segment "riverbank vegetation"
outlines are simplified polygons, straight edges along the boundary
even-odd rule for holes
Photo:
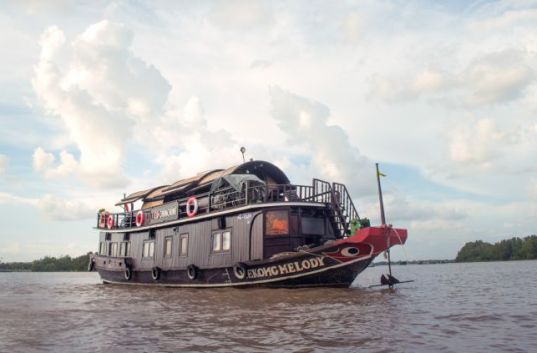
[[[86,271],[89,260],[89,253],[76,257],[64,256],[56,258],[47,256],[41,259],[30,262],[0,263],[0,271],[6,272],[17,271],[47,272],[58,272],[81,271]]]
[[[493,244],[481,241],[482,240],[467,243],[461,248],[456,257],[455,261],[458,262],[496,261],[523,260],[537,259],[537,234],[522,238],[516,237],[500,241]]]

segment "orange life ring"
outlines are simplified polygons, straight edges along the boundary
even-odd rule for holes
[[[114,226],[114,217],[111,215],[109,215],[107,221],[107,227],[108,229],[112,229]]]
[[[141,210],[139,210],[136,215],[135,222],[136,226],[139,227],[143,225],[144,221],[144,212]]]
[[[192,196],[187,200],[186,207],[186,213],[188,217],[192,217],[196,215],[198,211],[198,203],[196,197]]]

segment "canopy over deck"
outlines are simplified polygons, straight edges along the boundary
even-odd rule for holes
[[[262,181],[269,185],[289,184],[290,182],[288,178],[282,170],[273,164],[265,161],[251,161],[225,169],[218,169],[206,171],[189,178],[179,180],[169,185],[164,185],[140,191],[133,193],[116,203],[117,206],[141,200],[145,203],[150,202],[154,202],[158,200],[163,200],[168,197],[186,196],[200,190],[209,191],[213,182],[218,182],[222,177],[235,174],[250,174],[257,177]]]
[[[163,188],[168,187],[168,185],[164,185],[162,186],[154,187],[140,191],[135,192],[130,194],[115,204],[116,206],[120,206],[126,204],[138,201],[138,200],[143,199],[154,191]]]

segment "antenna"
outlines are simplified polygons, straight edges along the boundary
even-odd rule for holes
[[[245,157],[244,155],[246,151],[246,149],[243,145],[240,149],[240,151],[242,154],[243,164],[245,161]]]

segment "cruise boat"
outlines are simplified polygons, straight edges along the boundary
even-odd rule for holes
[[[404,244],[407,238],[407,231],[384,224],[376,227],[370,226],[368,218],[360,218],[345,184],[313,179],[311,185],[296,185],[291,183],[285,173],[275,165],[265,161],[250,161],[234,167],[207,171],[190,178],[136,192],[124,197],[116,205],[122,208],[122,212],[112,213],[102,210],[97,214],[97,228],[99,232],[99,252],[91,255],[88,270],[97,270],[104,283],[180,287],[273,286],[282,287],[297,287],[320,286],[348,287],[361,272],[380,254],[399,244]]]

